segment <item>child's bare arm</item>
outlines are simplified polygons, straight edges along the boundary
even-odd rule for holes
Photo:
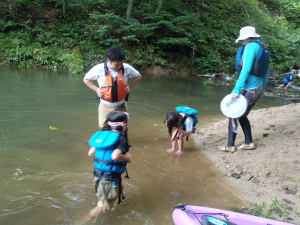
[[[88,153],[89,156],[91,157],[95,157],[95,153],[96,149],[95,147],[91,147]]]
[[[128,163],[131,162],[131,158],[132,158],[131,154],[127,152],[125,155],[121,152],[123,151],[119,149],[115,149],[112,154],[111,156],[112,160],[119,161],[127,161]]]
[[[183,135],[185,136],[189,136],[190,134],[190,132],[185,131],[180,128],[182,127],[178,127],[176,128],[178,131],[179,132]]]

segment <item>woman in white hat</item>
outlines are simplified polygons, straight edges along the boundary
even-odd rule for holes
[[[240,95],[245,96],[248,102],[248,106],[246,112],[240,117],[236,119],[229,118],[228,141],[227,145],[220,147],[219,150],[226,152],[236,152],[235,141],[237,135],[238,121],[241,126],[245,137],[245,142],[237,149],[250,150],[256,149],[256,147],[252,140],[251,125],[247,117],[253,107],[259,98],[263,96],[267,82],[269,70],[269,53],[267,49],[260,46],[266,46],[258,39],[262,35],[257,34],[255,28],[251,26],[245,26],[240,31],[240,35],[236,41],[243,43],[239,50],[236,57],[236,68],[238,75],[236,84],[231,94],[231,99],[236,99]],[[266,54],[264,56],[260,53]]]

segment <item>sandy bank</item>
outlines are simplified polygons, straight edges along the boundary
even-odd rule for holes
[[[299,190],[300,186],[300,103],[285,106],[255,110],[251,111],[249,117],[252,127],[252,132],[254,143],[258,146],[256,150],[239,150],[234,153],[226,153],[218,151],[218,147],[227,143],[228,118],[199,129],[194,139],[198,148],[202,150],[203,154],[215,163],[217,169],[224,173],[224,181],[228,183],[227,188],[244,201],[246,207],[252,207],[254,203],[266,204],[265,210],[268,210],[274,202],[278,203],[279,213],[273,213],[273,217],[279,218],[281,213],[284,218],[292,218],[288,222],[294,224],[300,224],[300,194]],[[240,128],[236,142],[236,146],[242,145],[244,139],[242,131]],[[231,177],[234,172],[239,178]]]

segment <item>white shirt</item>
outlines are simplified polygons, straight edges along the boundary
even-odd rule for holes
[[[192,132],[193,128],[193,118],[190,116],[188,116],[185,121],[184,123],[186,127],[186,131],[188,132]],[[183,117],[186,115],[184,113],[180,113],[182,116]]]

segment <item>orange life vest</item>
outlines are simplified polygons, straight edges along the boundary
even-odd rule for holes
[[[107,67],[107,62],[104,63],[105,75],[105,80],[101,88],[104,92],[104,94],[103,98],[105,101],[112,102],[117,102],[122,100],[125,99],[126,95],[124,91],[127,86],[123,79],[124,70],[123,66],[118,72],[118,76],[114,78],[113,79]]]

